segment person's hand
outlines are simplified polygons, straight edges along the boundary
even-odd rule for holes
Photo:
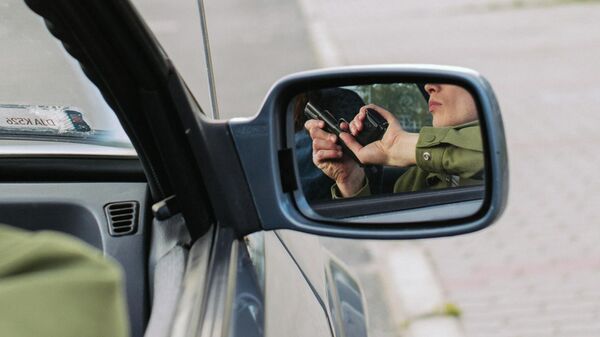
[[[363,164],[367,164],[404,167],[416,164],[416,144],[418,140],[418,134],[404,131],[398,121],[392,113],[372,103],[361,108],[359,112],[349,124],[343,126],[347,128],[349,127],[351,135],[347,133],[341,133],[340,136],[347,146]],[[369,144],[363,147],[353,136],[358,135],[363,129],[363,125],[366,115],[367,107],[376,111],[388,122],[388,127],[382,139]]]
[[[305,128],[309,133],[312,140],[312,155],[313,163],[329,177],[335,181],[343,197],[351,196],[357,193],[363,185],[365,176],[364,170],[351,158],[347,155],[343,153],[341,146],[337,144],[337,136],[323,130],[326,124],[322,121],[314,119],[309,119],[305,124]],[[348,126],[344,125],[342,128],[348,130]]]

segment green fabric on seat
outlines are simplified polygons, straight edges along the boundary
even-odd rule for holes
[[[40,232],[30,232],[0,225],[0,335],[15,337],[35,337],[39,336],[52,337],[124,337],[129,335],[128,319],[122,281],[122,273],[117,264],[107,259],[97,250],[63,234],[44,231]]]

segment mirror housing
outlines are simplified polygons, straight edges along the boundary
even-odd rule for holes
[[[384,65],[335,68],[293,74],[278,81],[269,92],[258,115],[251,119],[234,119],[230,121],[231,132],[263,229],[290,229],[321,235],[352,238],[379,239],[402,239],[435,237],[461,234],[479,230],[491,224],[501,213],[505,205],[508,189],[508,165],[504,131],[499,107],[490,84],[476,72],[465,68],[424,65]],[[293,142],[289,130],[290,119],[288,106],[291,100],[299,93],[321,88],[392,82],[446,83],[462,86],[470,92],[477,102],[485,155],[486,180],[483,199],[474,210],[468,201],[450,201],[446,204],[396,210],[350,219],[332,219],[312,211],[298,190],[300,184],[294,158]],[[386,200],[368,200],[375,206],[381,206]],[[460,209],[471,209],[467,213]]]

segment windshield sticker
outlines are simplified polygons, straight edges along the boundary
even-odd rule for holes
[[[89,124],[84,120],[84,116],[77,108],[61,106],[19,105],[14,105],[0,104],[0,132],[4,134],[35,134],[40,135],[77,136],[89,136],[93,131]]]

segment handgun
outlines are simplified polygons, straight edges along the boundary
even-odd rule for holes
[[[355,138],[363,147],[382,138],[388,126],[388,122],[373,109],[367,108],[366,117],[363,122],[363,129]],[[321,109],[314,103],[308,102],[305,107],[304,112],[307,118],[321,120],[325,122],[325,126],[324,131],[335,134],[336,136],[345,131],[340,128],[340,122],[348,122],[343,119],[336,120],[336,118],[327,110]],[[344,152],[351,156],[356,161],[360,163],[351,150],[349,150],[342,140],[338,137]]]

